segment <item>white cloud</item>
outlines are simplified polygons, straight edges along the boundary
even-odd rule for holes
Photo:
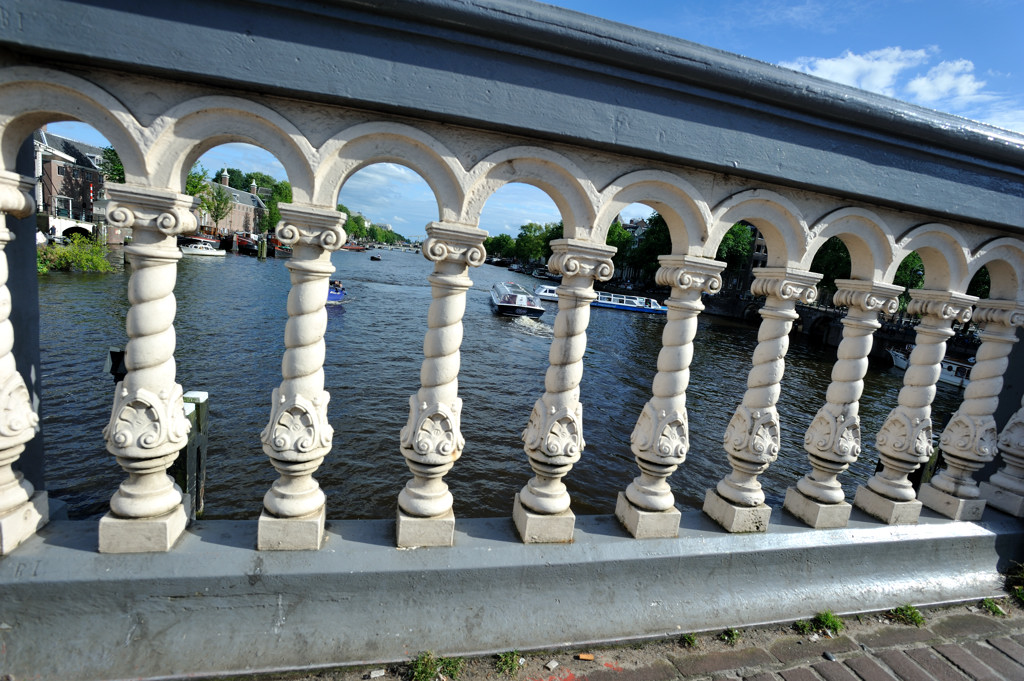
[[[838,57],[830,58],[802,57],[792,62],[782,62],[781,66],[851,86],[889,96],[897,96],[896,83],[900,74],[907,70],[927,63],[931,50],[907,50],[897,47],[888,47],[858,55],[848,50]]]
[[[930,69],[926,75],[914,78],[907,85],[907,90],[918,103],[929,104],[946,100],[952,100],[962,105],[990,97],[980,94],[986,83],[975,78],[973,73],[974,67],[973,63],[965,59],[953,61],[945,61]]]

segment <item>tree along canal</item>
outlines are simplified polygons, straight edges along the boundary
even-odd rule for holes
[[[430,292],[427,276],[433,265],[418,254],[384,250],[381,262],[370,261],[370,253],[334,252],[332,260],[349,293],[344,304],[329,306],[324,373],[335,445],[315,476],[326,492],[330,518],[394,518],[397,494],[411,475],[399,450],[399,430],[407,423],[409,396],[417,392]],[[202,390],[210,393],[210,428],[206,489],[206,518],[256,518],[261,511],[263,495],[277,476],[261,447],[259,436],[269,417],[271,392],[280,382],[289,277],[284,262],[230,254],[225,258],[182,258],[176,288],[177,379],[185,391]],[[104,368],[107,348],[125,346],[127,271],[111,275],[51,273],[39,277],[42,349],[42,425],[47,455],[47,486],[52,496],[68,502],[71,518],[99,517],[125,474],[105,449],[102,433],[110,414],[114,385]],[[497,317],[489,308],[489,289],[494,282],[513,279],[532,289],[538,280],[485,264],[469,272],[475,284],[467,295],[459,384],[466,449],[447,478],[459,517],[509,517],[514,496],[532,475],[520,439],[535,400],[542,394],[557,304],[551,302],[540,321]],[[586,446],[582,458],[565,479],[577,514],[613,513],[616,496],[639,473],[629,446],[630,433],[651,391],[666,317],[592,308],[581,390]],[[758,329],[721,318],[701,315],[687,396],[691,447],[686,461],[670,479],[679,508],[701,508],[704,492],[730,471],[721,437],[744,392]],[[761,478],[770,505],[780,506],[786,489],[809,470],[802,435],[824,400],[836,349],[790,345],[778,407],[783,427],[780,457]],[[860,409],[865,452],[842,480],[848,497],[875,469],[874,435],[897,400],[902,374],[870,369]],[[937,433],[959,404],[959,392],[940,384],[932,413]]]

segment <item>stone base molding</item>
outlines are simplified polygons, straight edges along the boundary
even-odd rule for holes
[[[124,518],[109,512],[99,520],[99,552],[117,554],[159,552],[167,552],[174,546],[184,532],[187,524],[187,515],[183,504],[179,504],[170,511],[160,516],[143,518]]]
[[[1024,517],[1024,495],[1017,494],[987,482],[980,483],[980,495],[986,501],[987,505],[1006,513],[1018,517]]]
[[[305,516],[295,517],[276,517],[264,509],[259,519],[257,534],[257,549],[262,551],[299,550],[318,550],[322,546],[325,535],[325,507],[321,506],[318,510]]]
[[[722,528],[731,533],[760,533],[766,531],[772,511],[770,507],[763,503],[752,507],[738,506],[725,499],[714,489],[707,489],[702,511],[717,522]]]
[[[399,508],[397,512],[396,531],[396,545],[400,548],[411,548],[433,546],[450,547],[454,545],[455,527],[455,516],[453,511],[450,507],[446,512],[434,517],[421,517],[408,515]]]
[[[575,525],[575,514],[570,510],[549,514],[540,514],[532,511],[522,504],[518,492],[514,500],[513,513],[513,521],[521,539],[525,544],[544,543],[572,543]]]
[[[659,511],[651,511],[640,508],[633,504],[624,493],[620,492],[617,497],[615,512],[616,517],[635,539],[666,538],[678,538],[681,512],[675,508]]]
[[[784,503],[784,509],[809,526],[816,529],[832,529],[846,527],[850,517],[852,506],[845,501],[836,503],[823,503],[805,496],[797,487],[789,487],[787,491]]]
[[[972,521],[981,520],[986,503],[984,499],[966,499],[950,494],[939,489],[930,483],[923,483],[917,496],[918,500],[926,507],[940,514],[953,520],[964,521]]]
[[[49,521],[49,507],[47,491],[36,491],[27,501],[12,509],[0,515],[0,556],[7,555]]]
[[[912,525],[918,523],[922,506],[921,502],[915,499],[907,501],[895,501],[879,494],[867,486],[860,486],[857,490],[854,501],[855,506],[866,513],[890,525]]]

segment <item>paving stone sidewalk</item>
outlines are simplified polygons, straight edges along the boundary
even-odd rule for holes
[[[1024,609],[1006,599],[1000,600],[1006,616],[994,616],[977,603],[922,611],[926,622],[920,627],[893,623],[884,613],[844,618],[847,627],[839,636],[797,635],[790,625],[774,625],[741,630],[734,646],[726,645],[715,632],[696,635],[696,646],[685,647],[681,638],[570,651],[564,650],[522,654],[523,664],[513,676],[501,675],[496,668],[496,657],[467,658],[457,681],[673,681],[1024,681]],[[409,665],[391,665],[293,674],[244,677],[261,681],[340,681],[413,679]]]

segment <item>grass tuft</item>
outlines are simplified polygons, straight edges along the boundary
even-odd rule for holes
[[[990,598],[986,598],[981,601],[980,606],[986,610],[991,614],[995,616],[1001,617],[1006,615],[1002,608],[998,605],[994,599]]]
[[[831,632],[837,634],[845,628],[845,625],[841,618],[837,616],[830,611],[826,610],[816,615],[813,619],[813,623],[816,628],[820,630],[826,630]]]
[[[518,650],[513,650],[499,654],[495,665],[497,673],[510,678],[516,675],[520,667],[519,662],[521,656]]]
[[[679,642],[682,647],[691,649],[697,647],[697,640],[694,634],[689,633],[681,636]]]
[[[912,625],[919,627],[923,625],[925,621],[919,610],[913,606],[908,604],[889,610],[886,617],[901,624]]]
[[[409,663],[410,681],[435,681],[441,673],[450,680],[455,681],[465,665],[465,659],[461,657],[451,658],[437,657],[430,651],[423,651]]]
[[[740,631],[734,628],[729,628],[718,634],[718,639],[730,646],[735,646],[741,637]]]

